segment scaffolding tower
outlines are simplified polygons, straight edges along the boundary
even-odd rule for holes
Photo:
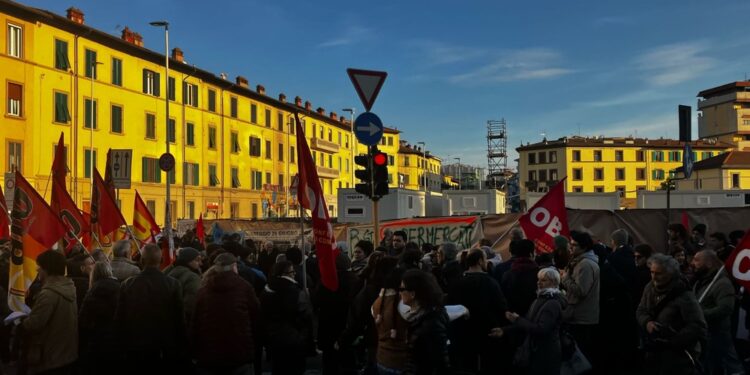
[[[506,123],[504,119],[498,120],[487,120],[487,126],[488,168],[488,187],[497,189],[503,187],[505,181],[507,169],[507,140]]]

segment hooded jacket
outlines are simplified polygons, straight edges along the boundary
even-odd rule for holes
[[[569,305],[565,312],[566,323],[572,324],[589,325],[599,324],[600,275],[600,270],[598,264],[598,257],[590,250],[576,256],[569,264],[567,268],[567,273],[561,283],[564,288],[567,292],[566,297]]]
[[[45,282],[35,300],[34,307],[27,319],[22,322],[22,326],[27,334],[27,357],[28,373],[33,374],[61,367],[72,363],[78,358],[78,335],[76,290],[72,280],[59,276],[52,276]]]

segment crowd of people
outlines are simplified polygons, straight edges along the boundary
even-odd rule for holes
[[[638,243],[622,228],[601,239],[581,230],[555,238],[555,251],[541,254],[519,229],[510,232],[509,259],[503,260],[488,240],[462,250],[452,243],[416,245],[403,231],[387,232],[379,244],[360,240],[351,251],[341,242],[335,262],[339,288],[331,291],[321,283],[314,246],[276,248],[272,242],[258,243],[230,235],[204,247],[190,231],[182,238],[173,263],[164,268],[163,249],[157,244],[145,245],[131,261],[131,241],[114,243],[111,258],[100,252],[46,250],[37,258],[38,276],[26,295],[30,314],[0,329],[0,359],[17,362],[18,374],[106,374],[129,373],[261,374],[265,369],[281,375],[304,374],[309,357],[320,356],[322,374],[744,374],[748,351],[746,334],[738,339],[738,326],[750,326],[750,316],[739,311],[750,306],[750,300],[721,267],[743,232],[706,234],[706,225],[697,225],[690,235],[681,224],[669,225],[669,244],[661,247]],[[7,247],[0,268],[3,278],[8,276]]]

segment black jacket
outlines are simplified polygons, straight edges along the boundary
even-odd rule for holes
[[[619,275],[623,280],[628,287],[629,285],[629,291],[633,300],[637,297],[638,291],[636,280],[636,269],[634,252],[630,246],[620,246],[614,250],[614,252],[609,256],[608,261],[611,266]]]
[[[345,328],[350,305],[358,291],[354,289],[357,282],[357,276],[351,271],[339,269],[337,273],[339,284],[337,291],[332,291],[325,287],[322,283],[318,285],[315,301],[317,305],[318,317],[318,344],[321,349],[328,348],[332,348]]]
[[[508,309],[520,315],[525,315],[533,302],[536,298],[538,266],[532,259],[525,257],[517,257],[514,261],[509,269],[502,276],[501,288],[508,302]]]
[[[261,298],[261,326],[264,330],[265,341],[270,347],[279,350],[287,349],[287,355],[305,355],[307,350],[312,350],[313,336],[313,322],[312,311],[308,297],[297,283],[290,280],[285,277],[275,277],[270,280]]]
[[[499,327],[506,321],[504,315],[507,310],[507,303],[500,286],[492,277],[485,273],[474,273],[466,272],[444,302],[449,305],[464,305],[469,311],[469,319],[458,319],[450,324],[450,336],[455,348],[459,350],[476,351],[478,346],[484,345],[484,340],[492,328]]]
[[[447,326],[449,320],[446,311],[442,306],[425,312],[421,315],[410,321],[407,334],[409,351],[409,359],[403,374],[427,375],[438,374],[449,374],[451,373],[449,364]]]
[[[186,337],[181,286],[178,281],[165,275],[156,268],[147,267],[139,274],[129,278],[121,284],[115,319],[120,343],[124,346],[125,352],[133,356],[146,357],[156,356],[160,358],[179,357],[184,356],[186,348]]]
[[[104,279],[97,281],[84,297],[79,315],[79,344],[81,356],[85,359],[102,356],[109,357],[116,352],[116,341],[114,319],[119,294],[120,282],[114,279]]]

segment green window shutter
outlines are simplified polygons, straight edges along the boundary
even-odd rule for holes
[[[144,157],[142,159],[142,182],[149,182],[148,175],[147,170],[148,172],[148,158]]]
[[[89,99],[85,99],[84,123],[84,127],[88,129],[92,128],[92,121],[93,123],[92,114],[92,101]]]
[[[186,104],[187,102],[187,82],[184,82],[184,80],[182,86],[183,100],[183,104]]]
[[[168,77],[168,94],[169,100],[175,101],[176,95],[176,86],[175,79],[172,77]]]
[[[148,85],[148,71],[145,69],[143,69],[143,75],[142,79],[143,83],[143,88],[142,92],[145,93],[149,92],[148,91],[147,89]]]
[[[122,133],[122,108],[118,106],[111,106],[111,114],[112,118],[111,120],[112,132],[117,133]]]
[[[55,93],[55,122],[64,122],[65,113],[62,104],[61,94],[59,93]]]
[[[183,185],[188,185],[187,181],[188,171],[188,167],[187,169],[188,164],[187,162],[183,162],[183,177],[182,181]]]
[[[200,185],[199,184],[199,173],[200,167],[199,169],[198,164],[193,164],[193,184],[196,186]]]
[[[154,80],[154,96],[160,96],[160,75],[161,74],[153,72]]]
[[[91,176],[91,172],[90,168],[91,162],[91,155],[90,150],[85,150],[84,153],[84,167],[85,175],[84,173],[85,178],[90,178]]]
[[[198,107],[199,105],[198,100],[199,96],[198,92],[199,90],[197,85],[195,85],[192,92],[192,98],[193,106]]]
[[[158,159],[152,159],[152,164],[155,172],[156,180],[157,183],[161,183],[162,170],[159,167],[158,163]]]

